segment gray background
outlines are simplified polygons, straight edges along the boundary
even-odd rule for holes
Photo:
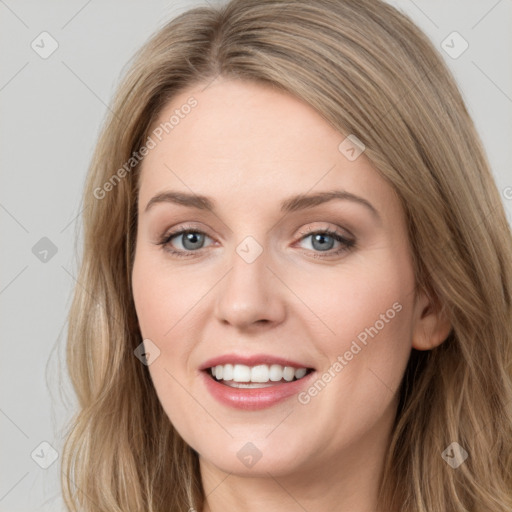
[[[3,50],[0,57],[1,151],[0,225],[2,245],[0,267],[0,307],[3,351],[0,360],[0,428],[1,436],[0,511],[63,511],[59,480],[60,457],[46,469],[39,466],[51,463],[52,454],[61,452],[64,426],[73,410],[74,398],[65,374],[64,357],[66,319],[77,269],[75,239],[79,229],[80,198],[86,171],[100,127],[116,85],[134,51],[140,47],[150,34],[183,10],[205,3],[198,1],[127,1],[71,0],[62,5],[58,0],[30,1],[0,0],[0,38]],[[453,71],[485,145],[510,220],[512,216],[512,75],[511,56],[512,0],[398,0],[390,2],[411,16],[433,41]],[[470,45],[456,60],[443,51],[440,43],[456,30]],[[58,44],[57,50],[45,60],[31,46],[32,41],[47,52],[51,41],[38,36],[46,30]],[[460,50],[460,42],[455,41],[452,46]]]

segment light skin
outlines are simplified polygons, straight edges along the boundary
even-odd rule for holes
[[[199,104],[145,156],[140,179],[136,249],[133,271],[133,292],[141,333],[158,347],[161,355],[148,367],[157,393],[170,420],[188,444],[199,454],[201,476],[207,499],[203,511],[267,511],[332,510],[342,512],[380,512],[377,493],[397,405],[397,392],[412,348],[429,350],[445,340],[451,326],[424,294],[417,292],[404,214],[397,195],[363,153],[352,162],[338,148],[346,136],[332,128],[314,109],[292,96],[260,84],[219,78],[206,88],[204,83],[182,92],[163,110],[156,125],[167,120],[192,94]],[[197,369],[208,359],[223,354],[269,354],[309,363],[321,377],[364,331],[384,316],[389,320],[347,364],[305,405],[294,396],[263,410],[247,411],[220,404],[207,392]],[[367,201],[371,208],[356,200],[336,199],[302,210],[281,213],[281,203],[292,196],[316,193],[340,189]],[[147,207],[152,198],[169,190],[209,196],[215,205],[213,212],[160,200]],[[249,235],[259,244],[263,252],[250,264],[235,249]],[[262,453],[258,463],[247,468],[236,455],[250,441]],[[308,233],[329,229],[356,243],[335,255],[344,245],[326,234],[323,243]],[[199,237],[190,242],[182,234],[167,240],[167,247],[157,243],[180,228],[190,229]],[[402,307],[391,319],[385,313],[397,303]],[[170,253],[165,247],[190,254],[180,258]]]

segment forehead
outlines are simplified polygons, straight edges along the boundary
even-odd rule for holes
[[[338,148],[347,137],[333,128],[308,104],[269,85],[243,81],[223,80],[195,86],[180,93],[165,107],[151,130],[159,136],[151,135],[156,144],[143,161],[140,185],[140,203],[143,207],[154,194],[165,189],[172,189],[218,197],[220,201],[236,202],[238,196],[241,207],[250,200],[259,198],[261,204],[295,194],[343,188],[370,198],[380,191],[381,195],[389,186],[377,172],[363,153],[355,161],[350,161]]]

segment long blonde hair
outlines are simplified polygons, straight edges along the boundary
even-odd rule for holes
[[[366,155],[397,192],[406,214],[418,288],[426,291],[447,314],[454,329],[438,348],[423,352],[413,350],[400,391],[400,401],[380,489],[381,510],[408,512],[509,512],[512,508],[512,236],[481,142],[451,74],[427,37],[405,16],[381,0],[234,0],[223,6],[194,8],[168,23],[138,52],[116,95],[92,160],[83,199],[84,242],[83,257],[69,318],[67,361],[80,409],[71,422],[64,449],[62,483],[65,501],[71,511],[150,512],[201,510],[205,500],[199,473],[198,456],[180,437],[161,408],[147,369],[133,354],[142,340],[133,303],[130,280],[135,241],[139,152],[161,110],[176,93],[196,84],[207,84],[217,76],[269,83],[311,104],[337,131],[354,134],[366,145]],[[467,450],[468,458],[456,469],[447,464],[441,454],[454,441]]]

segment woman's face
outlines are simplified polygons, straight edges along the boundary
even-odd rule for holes
[[[142,168],[138,206],[138,229],[133,276],[133,292],[140,327],[149,356],[149,371],[162,406],[180,435],[200,455],[202,464],[232,473],[280,475],[326,469],[330,471],[341,464],[368,464],[383,453],[396,411],[397,394],[421,315],[421,304],[414,300],[414,277],[404,215],[396,194],[357,146],[336,131],[308,105],[268,86],[231,80],[191,88],[174,98],[157,121]],[[224,380],[214,380],[208,369],[215,366]]]

